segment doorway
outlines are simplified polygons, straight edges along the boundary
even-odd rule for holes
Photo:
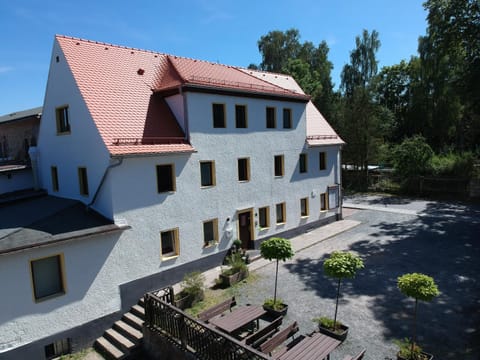
[[[239,240],[241,241],[243,249],[254,249],[253,242],[253,231],[252,222],[253,212],[252,208],[247,210],[242,210],[238,212],[238,218]]]

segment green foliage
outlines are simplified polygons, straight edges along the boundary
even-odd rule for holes
[[[290,259],[294,256],[294,252],[291,245],[290,241],[284,238],[277,237],[273,237],[261,243],[260,248],[261,256],[268,260],[281,260],[286,261],[284,260]]]
[[[423,355],[421,355],[422,348],[416,344],[414,344],[413,348],[413,352],[409,339],[406,338],[401,340],[397,339],[393,340],[394,344],[397,345],[399,349],[398,353],[402,358],[410,360],[419,360],[424,359]]]
[[[439,295],[439,290],[432,277],[419,273],[409,273],[398,277],[397,281],[397,285],[400,291],[405,295],[412,298],[423,301],[431,301],[435,297]]]
[[[205,288],[205,277],[200,271],[195,271],[190,273],[185,274],[181,286],[182,290],[180,291],[185,295],[189,295],[195,298],[199,297],[204,292]]]
[[[426,174],[430,168],[430,161],[432,158],[434,153],[423,137],[416,135],[414,137],[405,139],[402,143],[394,148],[393,157],[394,166],[397,173],[405,177]]]
[[[279,311],[283,309],[285,305],[284,304],[282,299],[278,298],[274,299],[273,298],[269,298],[265,300],[263,305],[276,311]]]
[[[324,263],[323,266],[326,275],[339,279],[348,278],[353,278],[358,270],[363,268],[364,266],[362,259],[356,255],[350,252],[334,251],[330,256]]]
[[[227,262],[228,268],[221,272],[225,275],[232,275],[239,272],[244,271],[248,271],[248,267],[245,263],[240,252],[235,252],[228,256],[227,258]]]
[[[339,321],[337,320],[336,322],[332,319],[328,317],[321,317],[317,318],[314,318],[313,321],[319,323],[322,327],[327,328],[333,330],[340,328],[343,324]]]
[[[446,154],[440,155],[434,155],[431,160],[431,167],[433,175],[442,176],[469,177],[473,174],[474,159],[473,154],[469,152],[461,154],[451,152]]]

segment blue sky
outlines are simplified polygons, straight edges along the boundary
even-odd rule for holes
[[[79,0],[18,0],[12,1],[2,0],[0,4],[0,32],[2,36],[0,55],[0,115],[43,105],[43,101],[54,35],[59,34],[227,64],[246,67],[251,63],[261,63],[257,45],[258,39],[272,30],[300,29],[301,41],[311,41],[316,45],[325,39],[330,48],[329,59],[334,65],[332,76],[334,83],[339,86],[342,67],[349,62],[350,51],[355,47],[355,36],[360,35],[363,29],[378,31],[382,45],[378,53],[380,66],[392,65],[417,54],[417,39],[426,32],[426,13],[422,6],[423,0],[299,0],[291,1],[179,0],[173,1],[149,0],[125,1]]]

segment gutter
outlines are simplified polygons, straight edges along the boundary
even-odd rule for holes
[[[111,164],[106,168],[99,185],[95,193],[91,202],[86,206],[87,210],[89,210],[93,204],[94,204],[99,193],[110,170],[111,169],[113,168],[121,165],[123,161],[123,158],[121,157],[117,160],[119,160],[117,163]]]

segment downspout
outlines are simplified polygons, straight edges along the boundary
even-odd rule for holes
[[[342,155],[341,157],[342,151],[342,145],[340,145],[339,148],[338,153],[338,157],[337,162],[338,160],[338,176],[339,192],[339,216],[337,220],[343,220],[343,193],[342,188],[343,190],[342,175]]]
[[[111,169],[118,166],[122,164],[124,158],[120,157],[117,163],[111,164],[106,168],[99,185],[95,193],[91,202],[86,206],[87,210],[88,211],[94,203],[100,191],[101,187],[102,187],[110,169]]]

